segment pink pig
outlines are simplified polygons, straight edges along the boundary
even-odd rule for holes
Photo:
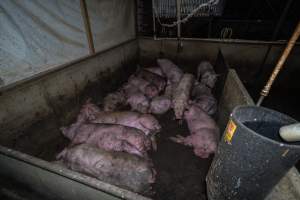
[[[215,153],[217,148],[217,144],[219,139],[219,129],[213,119],[200,108],[192,104],[184,114],[184,117],[187,122],[190,131],[190,135],[184,138],[183,136],[172,137],[171,140],[189,146],[193,146],[195,155],[204,158],[208,158],[210,154]]]

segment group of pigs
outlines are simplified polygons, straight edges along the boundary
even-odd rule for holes
[[[201,62],[197,69],[197,76],[184,72],[168,59],[157,59],[158,67],[138,69],[136,73],[129,78],[127,82],[116,91],[107,95],[104,99],[102,109],[88,100],[82,107],[76,121],[68,127],[61,127],[62,134],[71,141],[70,145],[57,155],[57,159],[65,166],[73,170],[92,176],[101,180],[139,193],[143,193],[151,188],[151,184],[155,181],[155,171],[147,152],[151,150],[156,150],[156,143],[155,136],[161,129],[159,122],[152,114],[163,114],[172,108],[176,119],[183,120],[187,122],[190,133],[188,137],[176,136],[170,138],[172,141],[193,147],[195,155],[205,159],[216,151],[219,134],[218,128],[211,116],[215,114],[217,107],[216,101],[211,92],[218,78],[210,62]],[[130,106],[131,110],[119,111],[123,106]]]

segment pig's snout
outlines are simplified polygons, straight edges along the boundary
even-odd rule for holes
[[[145,91],[146,95],[150,98],[152,98],[158,95],[159,92],[156,86],[151,84],[150,84],[146,86]]]

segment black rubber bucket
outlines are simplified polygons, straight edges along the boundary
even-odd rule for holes
[[[300,159],[300,142],[287,143],[282,140],[279,135],[279,128],[282,126],[297,122],[297,121],[285,115],[275,111],[261,107],[251,106],[241,106],[235,108],[232,113],[226,129],[219,145],[218,150],[215,156],[207,176],[207,192],[209,200],[260,200],[264,199],[271,190],[294,164]]]

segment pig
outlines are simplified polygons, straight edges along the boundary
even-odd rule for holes
[[[159,92],[162,92],[165,88],[166,84],[166,80],[161,76],[144,69],[140,69],[142,70],[139,70],[137,74],[136,75],[136,76],[145,80],[151,83],[156,86]]]
[[[126,105],[130,104],[131,110],[136,111],[143,113],[148,113],[148,112],[150,105],[149,99],[136,87],[134,85],[127,83],[122,88],[124,92],[126,100]]]
[[[104,182],[118,186],[122,188],[130,190],[134,192],[141,193],[146,193],[151,190],[151,186],[155,181],[155,176],[156,172],[153,168],[153,165],[149,159],[145,159],[138,156],[132,155],[125,152],[107,151],[103,149],[99,148],[86,144],[81,144],[79,145],[71,146],[63,150],[57,157],[58,159],[62,161],[66,167],[70,169],[87,175],[98,179]]]
[[[153,98],[150,104],[150,106],[149,113],[158,114],[163,114],[165,113],[170,109],[171,105],[171,99],[169,97],[165,96],[159,96],[154,98]]]
[[[140,92],[135,92],[137,93],[133,93],[128,96],[126,102],[128,104],[131,106],[131,110],[140,112],[141,113],[148,113],[149,107],[150,107],[150,103],[148,99],[145,95]]]
[[[195,104],[195,105],[200,107],[203,110],[210,115],[214,115],[216,113],[217,109],[217,102],[213,95],[211,91],[211,88],[208,87],[202,83],[200,83],[196,81],[192,91],[192,95],[191,95],[193,99],[194,100],[190,101],[190,104]]]
[[[118,91],[111,93],[106,96],[103,101],[103,110],[106,111],[113,111],[117,110],[118,107],[126,104],[126,100],[125,95],[123,90],[118,90]]]
[[[143,68],[146,70],[156,74],[160,76],[165,77],[165,76],[161,68],[159,67],[146,67],[148,68]]]
[[[214,120],[207,114],[202,109],[195,105],[191,105],[184,113],[184,118],[187,122],[190,133],[190,135],[186,137],[179,136],[170,138],[172,141],[193,147],[195,155],[201,158],[208,158],[210,154],[212,154],[216,152],[218,142],[219,138],[219,129],[216,124]]]
[[[175,90],[172,101],[173,107],[175,114],[176,119],[182,119],[183,115],[185,109],[188,105],[190,97],[190,93],[193,85],[194,83],[194,76],[195,75],[186,73],[187,74],[184,74],[177,87]]]
[[[96,118],[90,122],[95,123],[100,123],[117,124],[126,126],[136,128],[144,132],[144,134],[150,137],[154,151],[156,151],[157,147],[155,136],[155,134],[159,132],[161,129],[161,127],[159,123],[155,117],[149,114],[143,114],[135,112],[129,111],[125,111],[121,112],[105,112],[97,114]]]
[[[91,99],[88,99],[83,105],[80,110],[79,114],[77,116],[76,122],[72,124],[68,127],[61,127],[60,129],[63,135],[68,138],[73,137],[73,134],[75,134],[76,129],[82,124],[94,119],[96,114],[102,112],[100,108],[95,104],[94,105],[91,101]]]
[[[192,98],[196,98],[202,95],[212,95],[212,89],[208,87],[204,84],[197,81],[196,80],[192,90],[191,95]]]
[[[71,141],[71,145],[79,144],[84,143],[99,147],[105,150],[121,151],[140,156],[147,157],[147,153],[151,148],[151,141],[142,131],[135,128],[120,125],[112,124],[104,124],[86,123],[78,127],[75,134],[69,134],[74,138],[69,138]]]
[[[162,70],[164,74],[165,74],[167,78],[170,82],[172,84],[176,83],[177,85],[181,79],[183,75],[183,71],[177,66],[174,63],[167,59],[158,59],[157,62],[159,66]]]
[[[212,65],[207,61],[203,61],[198,65],[197,70],[197,80],[201,79],[201,83],[202,83],[209,87],[209,88],[213,88],[214,87],[217,80],[218,75],[215,72]]]
[[[149,114],[142,114],[137,112],[129,111],[122,111],[120,112],[105,112],[97,113],[90,122],[95,123],[120,124],[118,125],[121,125],[136,128],[144,132],[145,135],[152,135],[159,132],[161,129],[161,127],[159,123],[155,117]]]
[[[208,95],[204,94],[199,96],[194,100],[191,102],[195,105],[199,107],[209,115],[211,115],[211,116],[215,114],[217,110],[217,102],[213,95]]]
[[[159,91],[155,84],[149,82],[141,78],[135,76],[131,76],[128,81],[128,84],[139,89],[139,91],[146,95],[148,98],[152,98],[158,95]]]
[[[77,117],[77,121],[80,122],[84,122],[88,120],[88,119],[92,119],[95,113],[97,113],[101,112],[101,109],[95,104],[91,102],[91,99],[88,99],[83,105],[80,111],[78,116]]]

